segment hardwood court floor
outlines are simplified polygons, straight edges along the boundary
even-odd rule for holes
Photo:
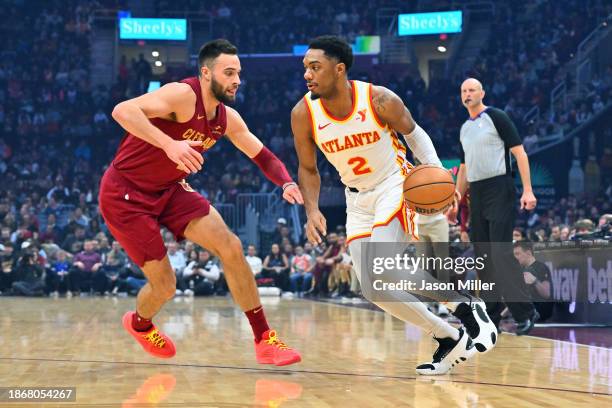
[[[178,353],[172,360],[157,360],[147,356],[120,326],[121,315],[135,304],[135,299],[91,298],[51,299],[0,298],[0,386],[76,386],[77,402],[60,406],[99,407],[210,407],[264,406],[277,407],[463,407],[612,407],[612,350],[530,337],[501,336],[498,347],[488,355],[478,356],[452,374],[439,377],[419,377],[414,372],[415,364],[429,359],[435,343],[417,328],[391,318],[381,312],[301,300],[264,299],[264,306],[270,322],[286,342],[302,352],[303,363],[284,368],[255,364],[250,327],[240,311],[226,298],[182,299],[169,303],[156,321],[175,341]],[[26,404],[0,404],[8,408]],[[26,406],[58,406],[37,403]]]

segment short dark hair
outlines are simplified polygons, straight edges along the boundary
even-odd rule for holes
[[[336,36],[327,35],[323,36],[319,36],[309,42],[309,49],[318,49],[323,50],[326,56],[337,60],[341,63],[345,64],[347,73],[352,66],[354,59],[351,46],[344,40]]]
[[[238,48],[226,39],[216,39],[206,43],[200,48],[198,56],[198,71],[199,73],[203,65],[209,65],[209,63],[215,60],[219,55],[223,54],[238,55]]]
[[[524,251],[528,251],[532,253],[533,255],[533,242],[529,240],[520,240],[518,241],[517,241],[513,244],[514,248],[520,248]]]

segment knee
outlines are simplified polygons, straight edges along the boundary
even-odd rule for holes
[[[176,290],[176,278],[173,273],[163,279],[159,279],[154,282],[150,282],[153,290],[157,295],[160,298],[164,300],[171,300],[175,296]]]
[[[239,257],[243,256],[243,251],[242,244],[239,238],[234,234],[228,231],[227,235],[224,239],[220,240],[217,251],[222,262],[228,259]]]

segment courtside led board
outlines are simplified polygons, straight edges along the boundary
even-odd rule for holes
[[[186,40],[187,36],[187,24],[185,19],[149,18],[121,18],[119,21],[119,39],[147,40]]]
[[[398,36],[413,35],[437,34],[444,33],[457,33],[462,31],[462,11],[449,11],[447,12],[415,13],[411,14],[400,14],[398,17]]]

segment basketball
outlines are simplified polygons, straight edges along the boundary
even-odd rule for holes
[[[433,165],[420,165],[411,170],[404,181],[403,190],[404,197],[410,209],[415,210],[418,214],[429,215],[437,214],[444,211],[453,203],[455,188],[455,184],[451,173],[446,169]]]

